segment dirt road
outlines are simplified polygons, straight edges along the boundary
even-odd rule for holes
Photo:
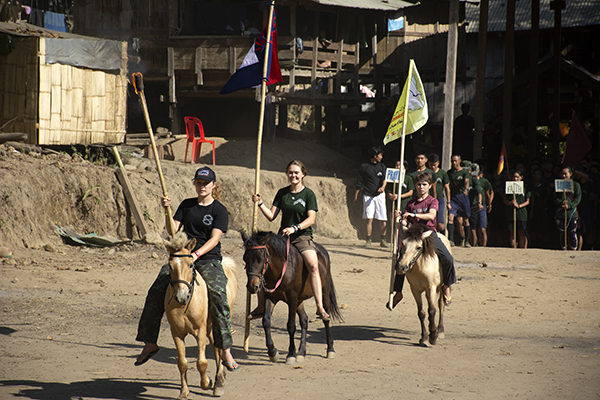
[[[260,321],[253,321],[249,354],[242,351],[245,283],[241,262],[242,248],[238,233],[230,231],[223,241],[223,251],[240,262],[239,303],[233,308],[234,352],[242,370],[228,374],[224,399],[304,398],[329,399],[600,399],[600,284],[599,279],[600,253],[482,248],[455,249],[459,282],[454,287],[453,302],[446,314],[446,336],[434,347],[418,347],[419,327],[414,300],[406,287],[405,298],[392,313],[384,307],[389,281],[389,253],[379,248],[364,249],[358,240],[318,238],[330,252],[339,303],[349,306],[342,312],[346,322],[332,325],[337,358],[326,360],[323,325],[314,320],[309,323],[308,352],[305,363],[292,366],[268,361]],[[145,244],[109,249],[76,248],[63,245],[50,251],[17,249],[12,259],[2,260],[0,279],[0,399],[153,399],[176,398],[180,390],[174,347],[165,318],[158,344],[163,348],[149,363],[137,368],[133,363],[142,346],[133,340],[146,291],[166,257],[166,251]],[[286,309],[281,303],[274,311],[274,341],[283,355],[287,352]],[[192,400],[211,395],[200,388],[196,368],[188,371]],[[195,361],[194,342],[188,337],[188,360]],[[209,373],[214,376],[215,368],[210,350]],[[308,316],[314,315],[314,302],[307,303]]]

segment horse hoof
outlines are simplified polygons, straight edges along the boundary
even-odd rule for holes
[[[286,362],[287,365],[292,365],[296,363],[296,357],[287,357]]]
[[[212,388],[213,388],[213,383],[211,379],[209,379],[207,383],[205,382],[201,382],[201,388],[204,390],[208,390]]]
[[[216,397],[221,397],[224,393],[224,387],[215,387],[213,391],[213,396]]]
[[[420,340],[418,345],[422,347],[428,347],[427,344],[427,340],[422,339]]]
[[[274,363],[278,361],[279,359],[279,353],[277,352],[276,351],[275,355],[269,357],[270,361]]]
[[[304,356],[297,356],[296,360],[299,364],[300,363],[304,362],[305,358]]]
[[[334,359],[336,357],[336,353],[333,351],[328,351],[327,354],[327,358],[330,359]]]
[[[445,334],[444,332],[440,332],[438,336],[438,338],[444,339],[445,338]]]

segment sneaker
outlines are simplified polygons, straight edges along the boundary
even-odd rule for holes
[[[464,245],[465,248],[470,248],[472,247],[470,243],[467,241],[466,241]]]
[[[389,244],[387,242],[385,238],[381,238],[380,245],[380,247],[387,248],[389,248]]]
[[[365,243],[365,247],[370,247],[372,243],[371,240],[372,239],[367,239]]]
[[[449,241],[449,242],[451,246],[451,247],[455,247],[456,246],[454,242],[453,241]]]

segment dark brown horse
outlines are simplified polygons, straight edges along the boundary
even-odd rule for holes
[[[247,288],[252,295],[261,290],[265,290],[265,311],[262,322],[265,333],[268,354],[272,362],[276,362],[278,358],[278,352],[272,340],[271,333],[271,316],[275,305],[281,300],[288,305],[288,316],[287,329],[289,336],[289,346],[286,363],[291,364],[303,361],[306,354],[306,342],[308,323],[308,318],[304,308],[303,302],[314,295],[308,279],[308,271],[304,266],[303,258],[296,248],[288,242],[288,238],[277,235],[272,232],[260,232],[250,237],[242,233],[245,250],[244,257],[245,267],[248,279]],[[316,244],[323,295],[323,306],[335,321],[343,321],[338,307],[335,290],[331,274],[329,254],[321,245]],[[329,321],[323,321],[325,326],[327,345],[327,358],[335,358],[333,341],[330,331]],[[294,341],[294,337],[296,329],[295,320],[295,313],[299,316],[301,331],[300,345],[297,352]]]

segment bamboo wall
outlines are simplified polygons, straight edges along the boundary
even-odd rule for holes
[[[38,85],[37,62],[38,38],[19,38],[16,49],[7,56],[0,56],[0,128],[4,133],[12,132],[27,133],[29,142],[34,143],[37,136],[36,130],[37,114],[37,93],[35,89]]]
[[[123,68],[119,71],[104,71],[66,65],[45,63],[45,38],[19,38],[17,46],[14,51],[5,57],[0,57],[0,127],[4,126],[3,132],[27,132],[29,143],[41,145],[65,145],[116,144],[124,142],[126,130],[126,107],[127,85],[126,68],[127,53],[126,43],[122,43]]]
[[[41,38],[39,42],[39,88],[38,107],[39,129],[38,144],[51,145],[78,144],[115,144],[124,142],[126,130],[126,100],[127,80],[125,72],[95,70],[67,65],[45,63],[45,39]],[[126,58],[126,45],[124,42],[122,54]]]

